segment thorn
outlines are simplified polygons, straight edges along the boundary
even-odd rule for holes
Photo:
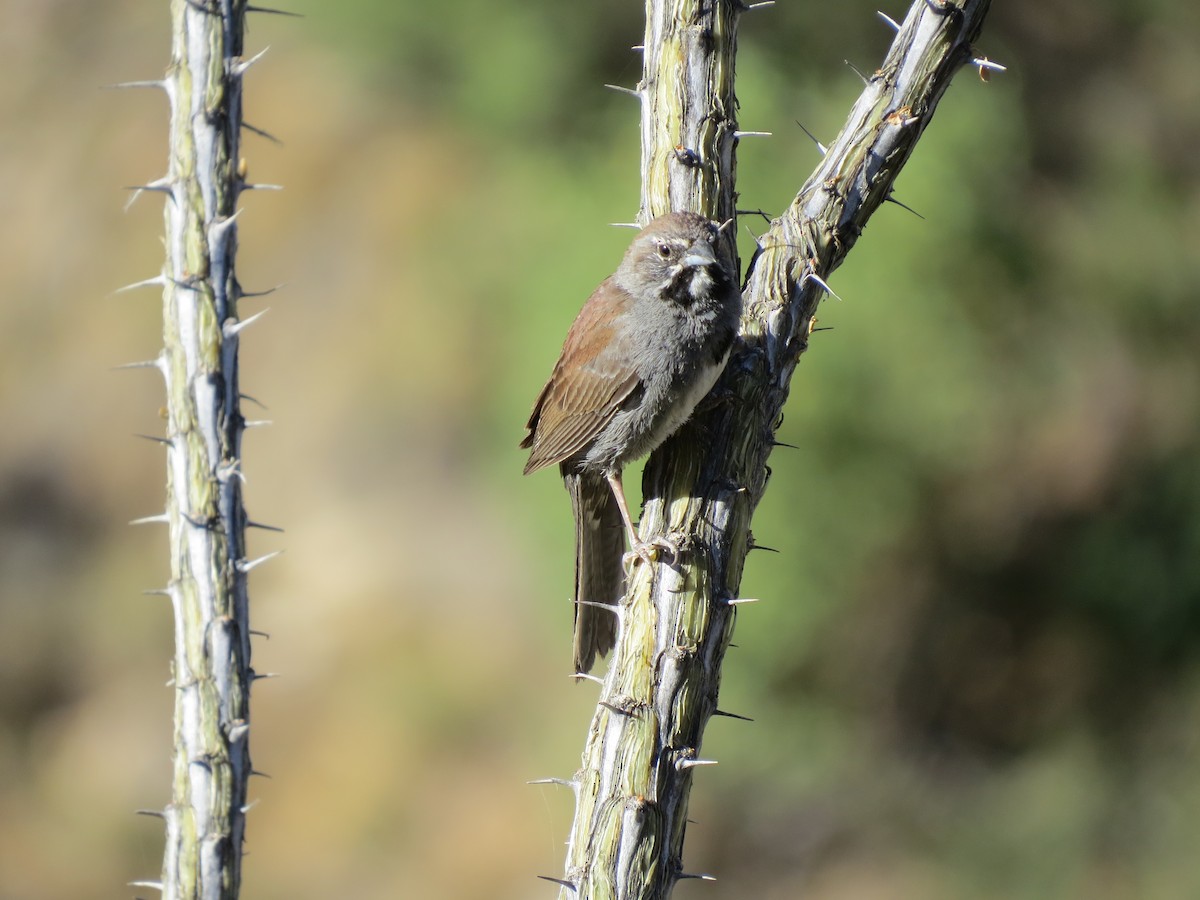
[[[539,875],[536,878],[558,884],[563,887],[567,888],[574,892],[577,892],[578,888],[573,882],[549,876]]]
[[[760,598],[730,598],[725,601],[726,605],[733,606],[760,602]]]
[[[253,191],[257,190],[276,191],[280,191],[284,190],[284,185],[265,183],[253,183],[243,182],[238,189],[241,191]]]
[[[240,811],[243,815],[246,814],[259,804],[260,800],[257,799],[240,807]]]
[[[230,215],[213,222],[209,227],[209,241],[215,241],[220,240],[226,231],[232,228],[244,211],[243,209],[237,209],[234,213]]]
[[[235,567],[238,572],[245,574],[264,563],[282,554],[282,549],[265,555],[252,560],[239,560],[235,562]]]
[[[771,443],[773,447],[781,447],[791,449],[799,449],[797,445],[792,444],[775,440],[774,439]]]
[[[168,85],[165,79],[160,79],[156,80],[139,80],[101,85],[102,89],[112,90],[150,88],[162,90],[169,93]]]
[[[869,79],[853,64],[847,59],[843,62],[854,71],[860,78],[865,86],[870,84]]]
[[[971,59],[971,63],[978,67],[978,73],[981,81],[986,82],[990,81],[990,74],[992,71],[1003,72],[1007,72],[1007,67],[989,60],[985,55]]]
[[[245,523],[246,527],[259,529],[279,533],[285,533],[285,528],[270,525],[247,519]]]
[[[843,301],[841,297],[829,287],[829,285],[814,272],[809,270],[801,279],[801,286],[805,280],[811,280],[817,283],[821,288],[840,302]]]
[[[891,28],[898,33],[901,27],[899,23],[888,15],[881,11],[877,11],[877,15],[887,23]]]
[[[781,553],[778,549],[771,547],[751,542],[748,550],[761,550],[774,553]]]
[[[305,16],[300,13],[279,9],[248,5],[245,9],[246,12],[251,12],[269,14],[289,17],[302,18]]]
[[[166,281],[162,274],[157,275],[157,276],[123,286],[116,289],[111,292],[110,296],[114,296],[120,294],[144,287],[156,287],[165,286]]]
[[[743,11],[751,11],[775,5],[775,0],[760,0],[758,2],[747,4],[743,6]]]
[[[161,881],[141,880],[143,881],[134,881],[126,883],[128,886],[148,888],[162,892],[163,886]]]
[[[823,327],[816,327],[812,329],[810,333],[814,333],[821,332],[830,331],[834,330],[834,326],[825,326]]]
[[[273,420],[245,420],[243,423],[243,428],[248,429],[265,427],[273,424]]]
[[[249,773],[251,777],[252,776],[261,777],[271,780],[272,776],[271,776],[266,772],[254,769],[251,769]]]
[[[242,128],[266,139],[282,147],[284,142],[272,134],[264,130],[243,121]]]
[[[884,118],[884,122],[891,126],[905,128],[921,120],[921,116],[914,114],[910,105],[904,105],[888,113]]]
[[[889,202],[899,206],[921,219],[924,220],[924,216],[906,204],[896,199],[890,195],[884,198],[885,202]]]
[[[136,525],[166,523],[170,521],[168,514],[164,513],[143,517],[128,521],[128,525]]]
[[[1008,70],[1006,66],[990,60],[985,56],[981,56],[972,59],[971,62],[978,67],[995,71],[1004,72]]]
[[[813,135],[799,120],[795,120],[797,125],[801,128],[808,137],[813,141],[821,155],[824,156],[828,153],[828,148]]]
[[[577,600],[576,604],[608,610],[620,619],[622,614],[622,610],[618,605],[612,604],[606,604],[593,601]]]
[[[270,48],[269,45],[262,49],[259,53],[248,59],[243,59],[235,63],[231,67],[231,74],[235,77],[240,77],[256,63],[264,57]]]
[[[642,227],[637,223],[610,223],[608,224],[613,227],[626,228],[639,229]]]
[[[249,732],[249,725],[244,722],[240,722],[230,727],[227,733],[228,740],[232,743],[241,742]]]
[[[280,283],[272,287],[261,291],[242,291],[239,285],[238,292],[239,299],[250,298],[255,298],[269,295],[286,286],[286,283]]]
[[[225,322],[222,327],[222,334],[226,339],[230,339],[236,336],[242,331],[260,319],[271,309],[268,307],[246,318],[237,321],[230,319]]]
[[[158,588],[156,589],[147,589],[142,591],[142,595],[153,596],[165,596],[169,597],[173,595],[170,588]]]
[[[258,406],[264,410],[268,408],[267,406],[253,396],[243,393],[239,393],[239,400],[243,400],[248,401]]]
[[[148,191],[166,193],[170,193],[171,182],[168,176],[162,176],[160,178],[142,185],[127,185],[124,189],[138,192],[143,191]]]
[[[709,766],[718,764],[718,760],[696,759],[680,759],[675,762],[675,767],[677,771],[681,771],[692,768],[702,766]]]
[[[270,634],[266,632],[260,630],[250,629],[249,634],[256,636],[261,636],[268,640],[270,639]]]
[[[734,137],[738,139],[745,137],[768,137],[773,136],[773,132],[757,131],[734,131]]]
[[[712,882],[716,882],[717,878],[713,875],[706,873],[683,873],[681,872],[675,877],[680,880],[687,879],[694,879]]]
[[[144,185],[126,186],[125,189],[133,192],[123,208],[126,212],[130,209],[143,192],[160,192],[166,194],[173,199],[174,197],[172,187],[168,175]]]
[[[148,360],[124,364],[112,367],[112,371],[146,368],[154,368],[162,371],[163,365],[161,356],[152,360]]]
[[[553,784],[565,787],[569,787],[573,790],[578,786],[578,782],[572,779],[566,779],[551,777],[536,779],[527,781],[526,784],[530,785]]]
[[[638,44],[640,45],[632,45],[630,49],[636,52],[644,52],[645,48],[644,45]]]
[[[144,434],[136,434],[133,436],[154,442],[163,444],[169,447],[173,446],[173,441],[169,438]]]
[[[277,673],[271,672],[259,674],[252,671],[251,676],[252,681],[255,681],[267,679],[272,679],[281,677],[281,673]],[[233,739],[233,733],[231,730],[231,739]],[[248,729],[248,726],[243,726],[247,729]]]
[[[151,809],[139,809],[134,811],[136,815],[138,815],[166,819],[166,815],[164,811]]]
[[[241,463],[240,459],[235,459],[222,462],[217,466],[216,473],[218,481],[225,482],[234,477],[244,485],[248,483],[248,480],[241,468]]]
[[[619,85],[609,84],[605,83],[604,87],[608,88],[615,91],[633,96],[640,100],[642,98],[642,94],[640,90],[624,87]]]
[[[577,672],[570,676],[568,676],[577,680],[581,679],[595,682],[595,683],[603,685],[603,679],[595,675],[582,672]]]
[[[748,722],[752,722],[756,721],[752,718],[728,712],[718,709],[714,710],[713,715],[723,717],[735,719]]]

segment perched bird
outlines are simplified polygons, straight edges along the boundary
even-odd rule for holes
[[[655,219],[637,234],[615,273],[596,288],[572,324],[550,378],[536,399],[520,446],[531,450],[525,474],[557,463],[570,496],[575,523],[574,670],[585,674],[615,643],[617,619],[611,611],[598,607],[616,605],[624,594],[625,533],[634,552],[648,559],[651,543],[640,542],[627,508],[621,477],[624,465],[651,452],[686,421],[723,371],[737,329],[742,303],[731,261],[716,223],[691,212],[674,212]]]

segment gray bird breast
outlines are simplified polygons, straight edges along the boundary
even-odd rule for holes
[[[653,451],[688,419],[699,402],[712,388],[726,365],[737,324],[740,297],[735,289],[724,285],[721,291],[686,305],[656,297],[641,299],[632,315],[628,313],[613,324],[628,337],[641,384],[586,454],[587,462],[605,469],[616,469]],[[707,286],[715,284],[707,273],[703,273]]]

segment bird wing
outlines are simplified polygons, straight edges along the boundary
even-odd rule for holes
[[[617,352],[612,343],[617,334],[614,319],[627,305],[627,297],[610,279],[599,286],[573,323],[551,377],[538,396],[527,425],[527,433],[520,446],[532,450],[524,470],[527,474],[548,465],[562,462],[586,449],[639,387],[639,378],[626,353]]]

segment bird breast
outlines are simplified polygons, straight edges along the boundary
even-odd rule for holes
[[[673,396],[668,397],[656,419],[648,423],[644,449],[631,459],[650,453],[675,432],[692,414],[699,403],[710,391],[723,371],[729,356],[728,347],[722,356],[715,359],[708,353],[708,360],[693,371],[690,378],[674,386]]]
[[[689,320],[683,329],[677,320],[669,325],[666,321],[656,323],[643,319],[631,337],[630,343],[636,344],[635,369],[639,374],[639,387],[585,455],[589,463],[605,469],[616,469],[653,451],[688,419],[701,399],[710,391],[723,370],[728,359],[733,330],[731,325],[721,321],[718,314],[698,315],[675,306],[669,315]],[[666,312],[665,305],[660,304],[659,316]]]

